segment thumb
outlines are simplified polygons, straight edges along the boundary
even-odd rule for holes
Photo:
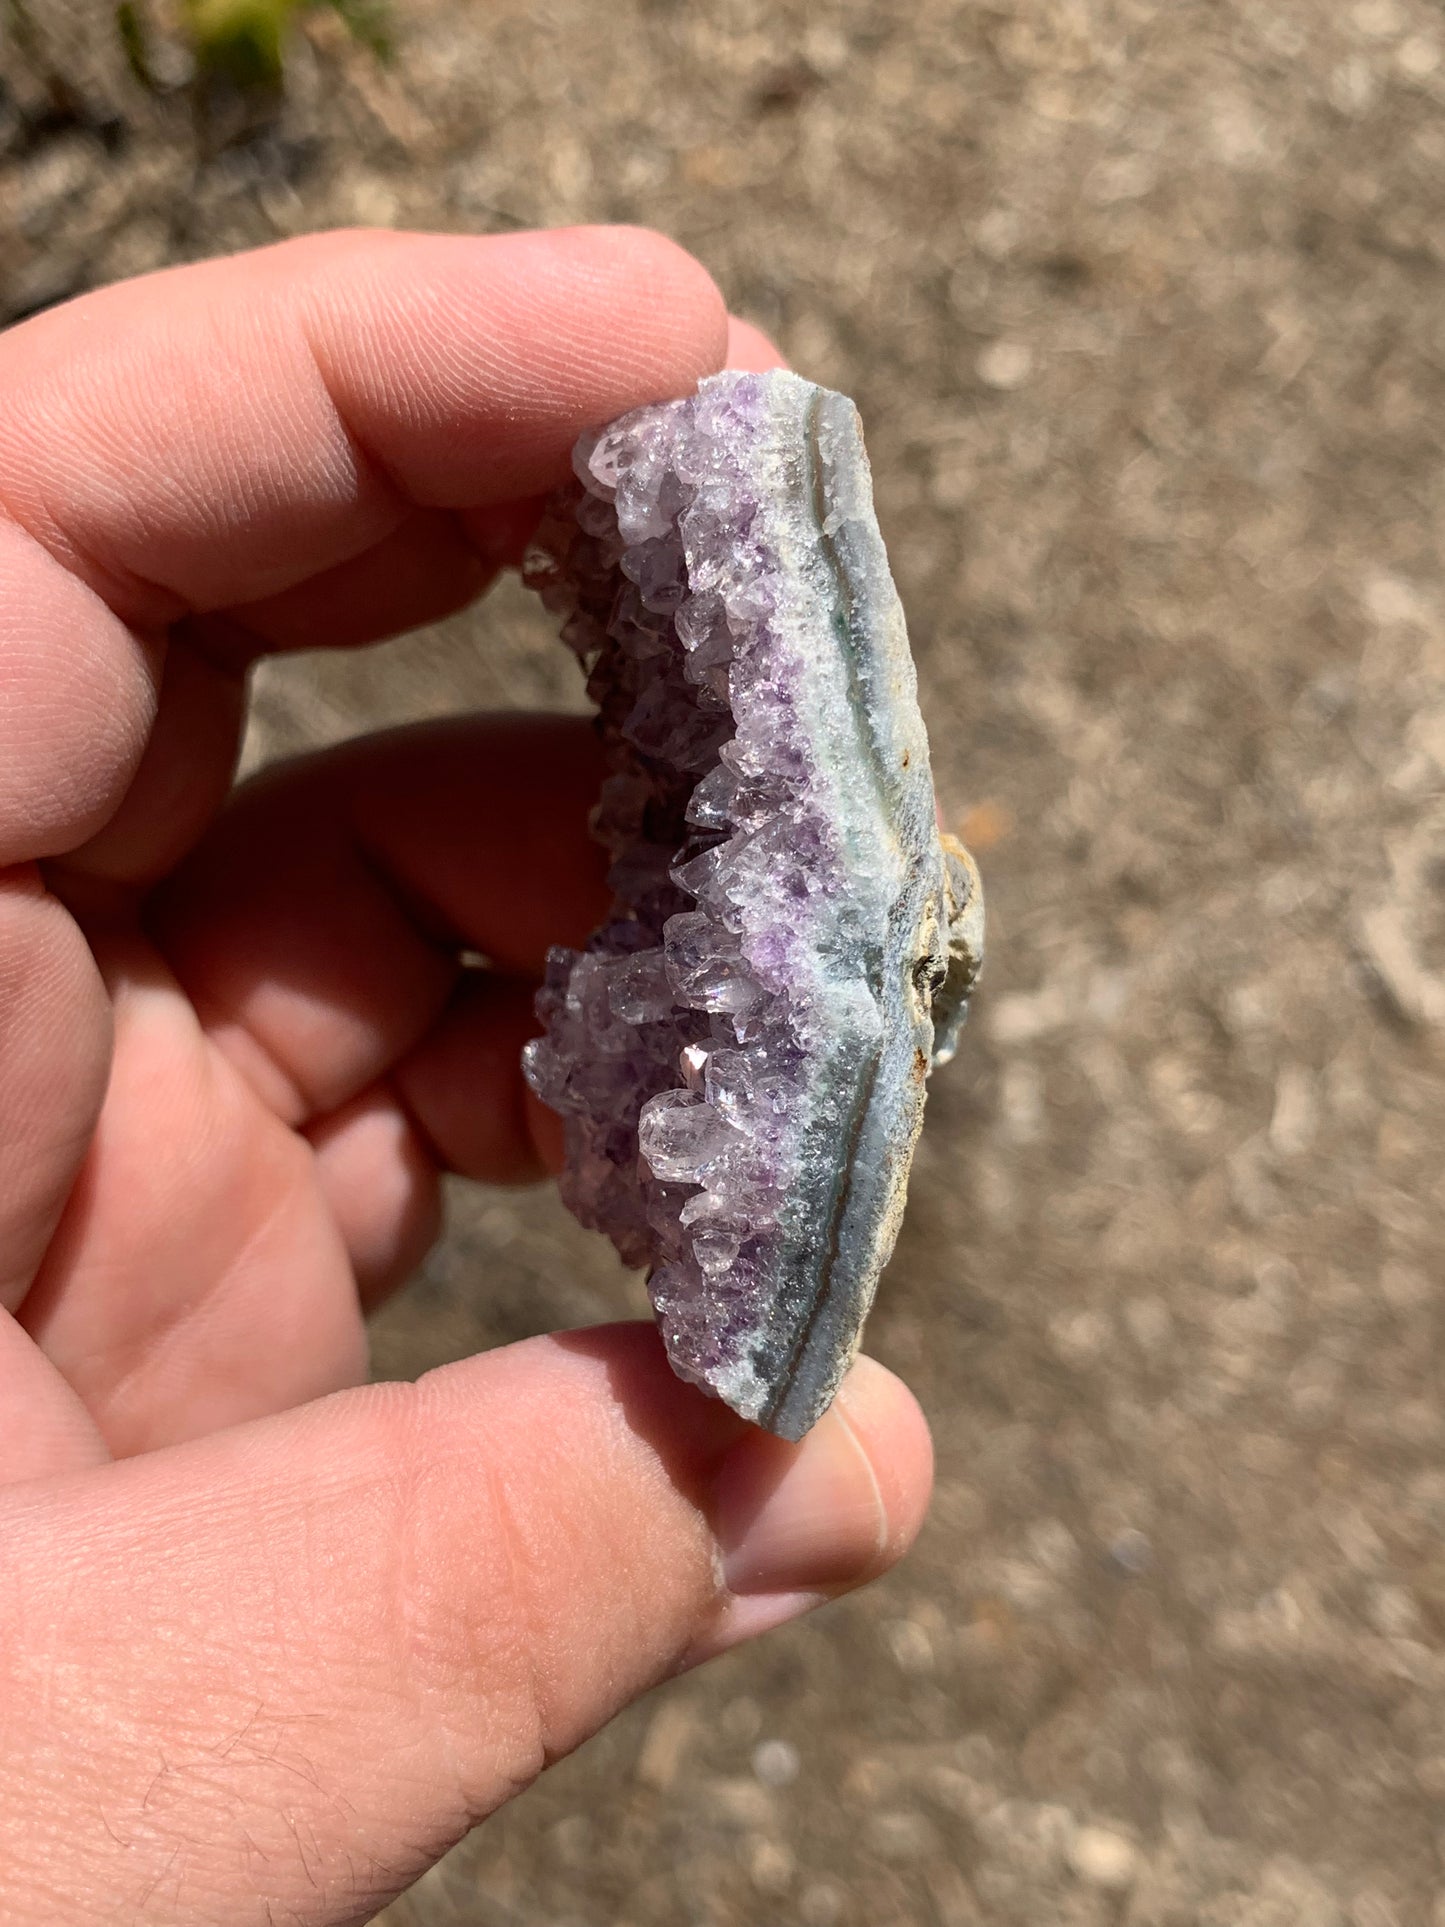
[[[7,1713],[0,1765],[0,1860],[10,1922],[325,1923],[364,1922],[483,1816],[655,1681],[883,1570],[912,1539],[927,1499],[931,1452],[913,1399],[882,1367],[860,1360],[832,1412],[796,1447],[761,1434],[671,1376],[651,1328],[624,1325],[527,1342],[443,1369],[416,1384],[368,1387],[188,1445],[0,1494],[0,1701]]]

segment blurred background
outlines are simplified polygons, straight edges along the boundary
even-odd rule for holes
[[[938,1438],[938,1501],[916,1553],[884,1584],[654,1695],[474,1837],[383,1918],[392,1926],[601,1927],[1443,1927],[1445,1915],[1445,1439],[1438,1276],[1445,1130],[1445,596],[1440,564],[1445,393],[1445,23],[1434,0],[638,0],[409,0],[280,14],[272,0],[192,0],[180,17],[8,0],[0,86],[0,318],[13,319],[107,279],[312,228],[352,222],[475,231],[600,219],[653,223],[692,248],[801,371],[858,398],[915,646],[944,808],[981,857],[991,906],[989,970],[959,1060],[935,1082],[907,1223],[870,1329],[870,1347],[917,1386]],[[481,1346],[638,1307],[641,1287],[546,1194],[456,1189],[446,1242],[376,1327],[377,1372],[403,1376]],[[248,764],[392,721],[476,706],[579,705],[572,662],[513,583],[465,619],[355,657],[278,661],[258,675]]]

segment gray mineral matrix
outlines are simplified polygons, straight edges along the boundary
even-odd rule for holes
[[[982,954],[982,901],[973,860],[937,827],[931,771],[904,621],[872,506],[870,472],[853,403],[788,373],[721,373],[686,400],[641,408],[576,445],[577,485],[552,503],[526,570],[585,668],[609,765],[592,828],[611,856],[612,915],[581,951],[554,949],[537,1006],[546,1034],[526,1046],[525,1071],[534,1091],[566,1120],[565,1200],[579,1220],[608,1234],[626,1264],[650,1267],[649,1290],[674,1369],[784,1438],[799,1438],[827,1408],[854,1353],[879,1275],[894,1246],[930,1067],[951,1057]]]

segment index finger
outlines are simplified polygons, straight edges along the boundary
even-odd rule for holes
[[[121,284],[38,317],[0,338],[0,563],[7,577],[0,641],[0,866],[69,851],[100,829],[124,793],[153,719],[165,628],[178,618],[278,594],[373,547],[420,506],[466,509],[537,493],[561,476],[577,433],[643,401],[683,392],[724,358],[727,316],[706,271],[662,236],[626,229],[577,229],[485,238],[369,233],[329,234]]]

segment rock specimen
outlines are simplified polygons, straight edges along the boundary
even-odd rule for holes
[[[581,951],[553,950],[537,1009],[547,1033],[526,1047],[531,1087],[566,1120],[565,1201],[582,1222],[609,1234],[625,1263],[650,1266],[649,1289],[673,1366],[748,1418],[795,1439],[825,1410],[852,1356],[879,1274],[894,1246],[929,1066],[951,1056],[981,956],[982,903],[972,859],[937,831],[933,787],[904,622],[878,530],[857,413],[845,398],[783,373],[717,375],[687,400],[640,409],[576,446],[577,486],[553,501],[526,569],[586,670],[610,764],[592,826],[612,857],[613,914]]]

